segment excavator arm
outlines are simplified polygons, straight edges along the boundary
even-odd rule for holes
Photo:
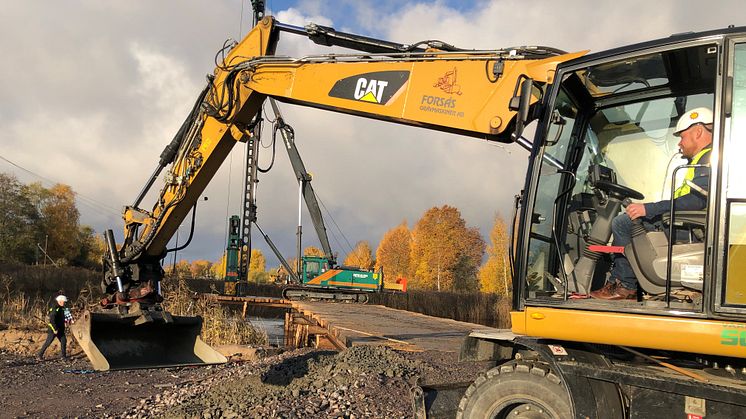
[[[295,139],[294,132],[290,126],[286,124],[275,101],[270,98],[269,100],[275,116],[277,129],[280,133],[287,153],[296,177],[300,185],[302,195],[308,210],[325,258],[330,261],[333,266],[336,262],[331,247],[318,200],[315,192],[311,183],[312,177],[307,171],[295,143]],[[299,247],[298,252],[302,251]]]

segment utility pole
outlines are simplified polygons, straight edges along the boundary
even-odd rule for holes
[[[55,261],[50,258],[44,249],[43,250],[41,246],[38,242],[37,245],[37,250],[35,249],[37,255],[38,255],[38,251],[39,250],[41,250],[44,254],[44,266],[46,266],[46,264],[47,258],[55,267],[59,267]],[[37,267],[38,265],[38,259],[37,261]]]
[[[48,246],[48,235],[45,235],[45,243],[44,252],[45,256],[44,261],[44,266],[46,266],[46,260],[48,253],[47,254]]]

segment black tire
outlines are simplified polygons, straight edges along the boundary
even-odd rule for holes
[[[553,372],[546,363],[537,362],[511,361],[481,374],[467,390],[460,402],[456,419],[509,418],[542,418],[563,419],[572,417],[572,409],[569,395],[558,375]]]

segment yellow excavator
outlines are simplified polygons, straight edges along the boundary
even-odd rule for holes
[[[401,44],[341,32],[314,24],[303,27],[283,24],[266,15],[241,42],[226,48],[219,64],[139,197],[125,212],[125,243],[118,249],[110,232],[104,304],[116,312],[94,313],[80,337],[90,358],[97,347],[102,358],[116,355],[123,364],[178,364],[220,362],[200,353],[197,321],[172,317],[160,307],[161,259],[172,236],[235,143],[254,139],[262,105],[267,99],[500,142],[516,142],[526,148],[529,162],[524,189],[516,200],[511,264],[513,272],[511,330],[473,332],[464,342],[461,359],[491,361],[495,366],[465,388],[419,387],[414,408],[419,418],[440,410],[461,417],[601,418],[632,417],[729,418],[746,416],[746,188],[743,181],[746,165],[738,163],[746,136],[746,27],[683,34],[597,53],[567,53],[548,47],[520,47],[491,50],[467,50],[437,41]],[[611,222],[631,200],[658,201],[671,198],[683,172],[702,166],[710,174],[709,190],[697,191],[707,203],[706,209],[683,213],[672,208],[654,231],[642,231],[623,251],[634,269],[639,284],[636,298],[614,301],[586,297],[604,284],[611,262]],[[714,111],[711,163],[695,167],[673,157],[677,149],[676,122],[686,113],[702,106]],[[281,34],[300,34],[324,45],[345,47],[356,52],[296,58],[274,55]],[[152,210],[140,209],[141,201],[163,169],[170,165],[164,185]],[[179,322],[186,337],[177,343],[188,351],[155,344],[179,335]],[[147,341],[152,350],[132,351],[138,341]],[[532,141],[522,135],[529,124],[534,130]]]

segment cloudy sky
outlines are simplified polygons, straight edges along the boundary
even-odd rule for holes
[[[252,12],[249,0],[113,1],[87,0],[51,1],[27,0],[4,3],[0,17],[0,98],[0,171],[14,174],[23,182],[66,183],[77,192],[82,222],[101,232],[111,227],[121,239],[121,208],[134,200],[157,163],[158,157],[185,117],[213,67],[214,55],[227,38],[240,39],[250,30]],[[282,111],[296,133],[297,143],[324,207],[331,242],[341,261],[354,243],[365,239],[375,248],[385,232],[405,220],[412,226],[428,208],[447,204],[459,208],[468,225],[478,227],[487,238],[496,212],[509,217],[513,196],[522,188],[527,153],[514,145],[498,145],[428,130],[400,126],[284,104]],[[521,0],[464,1],[360,0],[266,0],[268,12],[282,22],[302,26],[310,22],[332,26],[336,29],[403,43],[435,38],[463,48],[491,49],[520,45],[547,45],[570,51],[588,49],[595,51],[679,33],[746,24],[746,10],[740,1],[629,0],[624,2]],[[193,245],[178,254],[178,258],[218,260],[225,246],[227,216],[240,213],[244,146],[238,145],[204,193],[210,200],[200,203]],[[297,185],[286,155],[279,153],[273,170],[259,177],[258,193],[259,223],[288,258],[294,255],[297,214]],[[325,51],[299,37],[285,35],[277,54],[303,55]],[[305,224],[304,245],[318,245],[309,222]],[[268,166],[271,150],[260,150],[261,167]],[[255,246],[270,254],[261,238],[254,233]],[[180,230],[181,242],[188,233],[188,219]],[[276,265],[276,258],[268,256],[269,264]]]

